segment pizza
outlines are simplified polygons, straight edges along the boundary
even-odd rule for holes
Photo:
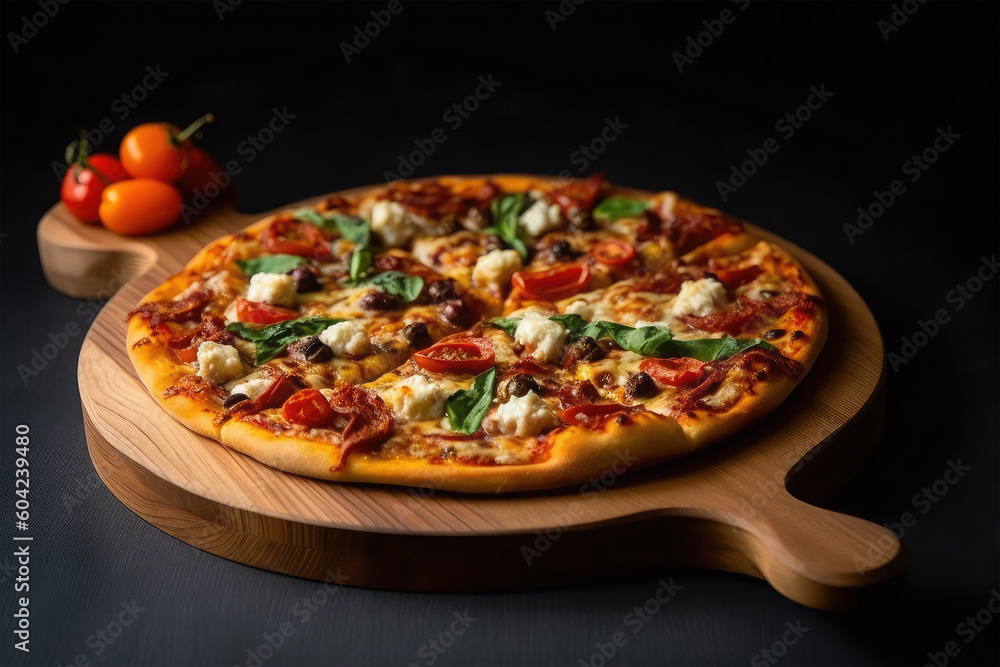
[[[276,214],[206,246],[179,272],[147,295],[128,316],[127,348],[137,375],[163,409],[192,430],[281,471],[326,480],[429,487],[455,491],[495,493],[555,488],[585,482],[607,470],[634,470],[679,457],[737,433],[778,406],[804,377],[825,343],[827,308],[812,278],[784,249],[753,234],[739,219],[668,192],[652,193],[611,186],[599,175],[584,180],[498,175],[401,181],[327,198],[315,206]]]

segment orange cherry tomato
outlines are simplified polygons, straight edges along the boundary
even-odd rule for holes
[[[616,239],[608,239],[600,242],[595,246],[591,252],[592,256],[600,262],[615,267],[619,267],[629,263],[635,258],[636,254],[635,247],[624,241]]]
[[[181,178],[189,167],[191,150],[193,146],[189,139],[204,124],[213,120],[213,115],[207,114],[182,131],[171,123],[145,123],[134,128],[125,135],[120,147],[120,158],[123,166],[130,175],[136,178],[150,178],[172,183]]]
[[[588,265],[584,263],[577,263],[536,271],[514,273],[512,277],[512,285],[522,291],[530,298],[541,300],[555,301],[569,297],[582,291],[590,285],[590,271]]]
[[[677,387],[692,384],[702,377],[704,363],[698,360],[690,358],[681,358],[659,359],[647,358],[640,363],[640,370],[648,374],[658,383]]]
[[[328,422],[334,414],[327,400],[321,392],[315,389],[304,389],[297,392],[287,399],[283,406],[283,417],[290,423],[313,428],[319,427]]]
[[[255,324],[273,324],[279,322],[300,318],[299,311],[259,302],[250,301],[239,296],[236,301],[236,309],[237,321]]]
[[[99,212],[100,219],[108,229],[119,234],[128,235],[138,235],[158,232],[170,226],[180,216],[182,201],[181,194],[174,186],[154,179],[138,178],[116,182],[106,187],[103,192]]]
[[[414,355],[414,360],[421,368],[433,372],[451,372],[480,373],[493,367],[495,359],[495,351],[491,340],[484,338],[468,338],[468,339],[440,342],[425,350]]]

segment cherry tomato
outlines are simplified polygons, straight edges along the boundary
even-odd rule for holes
[[[553,198],[566,215],[578,210],[589,210],[593,205],[605,182],[605,173],[599,172],[583,181],[575,181],[554,191]]]
[[[193,147],[188,152],[189,162],[187,170],[178,182],[177,186],[186,198],[192,197],[196,191],[210,199],[216,197],[215,190],[224,191],[231,183],[231,179],[221,166],[209,153],[198,147]]]
[[[332,418],[334,413],[327,400],[321,392],[315,389],[304,389],[295,393],[284,402],[283,409],[283,417],[290,423],[313,428],[319,427],[326,423]]]
[[[295,319],[301,316],[298,311],[259,302],[250,301],[241,297],[236,299],[236,313],[238,321],[255,324],[270,324]]]
[[[193,147],[189,139],[204,124],[215,119],[211,114],[207,114],[182,131],[171,123],[145,123],[134,128],[125,135],[120,147],[120,156],[122,164],[127,172],[135,178],[151,178],[172,183],[182,177],[189,166],[190,151]]]
[[[727,289],[732,290],[753,280],[758,276],[764,272],[759,266],[753,265],[743,268],[718,270],[714,272],[720,281]]]
[[[128,235],[138,235],[158,232],[170,226],[180,216],[182,201],[181,194],[174,186],[154,179],[139,178],[120,181],[107,186],[103,192],[99,212],[100,219],[108,229],[119,234]]]
[[[569,297],[582,291],[590,285],[590,271],[588,265],[583,263],[577,263],[536,271],[514,273],[512,277],[512,285],[522,291],[530,298],[541,300],[555,301]]]
[[[330,245],[323,233],[312,224],[288,219],[274,221],[262,234],[262,241],[266,249],[271,253],[297,255],[319,259],[327,259],[331,254]]]
[[[677,387],[694,383],[702,376],[704,363],[693,358],[673,358],[669,359],[644,359],[640,365],[640,370],[648,374],[656,381],[662,384]]]
[[[596,426],[602,422],[608,417],[615,414],[627,412],[627,406],[615,403],[609,404],[584,404],[571,407],[565,410],[559,411],[559,416],[567,423],[571,425],[580,425],[590,427]]]
[[[484,338],[467,338],[458,340],[441,342],[414,355],[414,360],[421,368],[433,372],[442,372],[481,373],[493,367],[495,359],[495,351],[491,340]]]
[[[108,154],[96,154],[80,157],[77,162],[71,164],[62,181],[60,196],[67,209],[80,221],[89,224],[99,223],[98,211],[101,201],[101,196],[106,186],[129,177],[116,157]]]
[[[619,267],[629,263],[635,258],[636,254],[635,247],[624,241],[616,239],[608,239],[600,242],[595,246],[591,252],[592,256],[600,262],[615,267]]]

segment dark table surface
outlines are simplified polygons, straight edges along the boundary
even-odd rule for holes
[[[998,280],[998,5],[937,3],[641,5],[560,2],[507,5],[436,4],[308,5],[215,2],[119,5],[51,2],[2,4],[2,381],[2,655],[4,664],[182,665],[443,664],[966,664],[998,664]],[[753,578],[701,571],[663,571],[563,590],[497,595],[430,595],[343,588],[328,593],[312,582],[260,571],[199,552],[139,520],[100,484],[88,458],[76,380],[79,334],[34,376],[21,377],[34,352],[73,323],[85,329],[96,306],[54,293],[41,278],[34,223],[58,197],[53,166],[78,128],[100,128],[99,149],[113,152],[127,128],[144,121],[194,119],[209,110],[219,118],[202,142],[217,158],[240,160],[240,209],[258,211],[333,190],[380,181],[439,126],[446,134],[413,175],[515,171],[586,174],[603,169],[615,183],[677,191],[771,229],[825,259],[857,288],[876,314],[889,352],[902,355],[888,372],[885,434],[880,450],[832,507],[890,526],[911,513],[903,536],[912,557],[904,589],[884,604],[840,615],[797,606]],[[30,654],[15,650],[14,453],[16,424],[31,427]],[[683,588],[636,632],[624,617],[656,592],[663,577]],[[906,189],[860,235],[844,228],[897,180]],[[734,191],[718,186],[770,137],[779,148]],[[481,76],[499,83],[460,124],[448,110],[475,91]],[[295,117],[260,150],[244,142],[267,124],[276,108]],[[914,335],[941,308],[949,320],[931,336]],[[620,629],[628,641],[605,660],[600,651]],[[365,43],[354,30],[381,17],[383,23]],[[592,143],[609,121],[620,127],[610,143]],[[140,91],[148,67],[162,74]],[[945,474],[951,464],[968,467],[961,477]],[[923,169],[911,161],[929,148]]]

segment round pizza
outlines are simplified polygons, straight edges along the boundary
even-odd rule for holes
[[[323,479],[495,493],[553,488],[585,482],[607,470],[633,470],[678,457],[736,433],[777,407],[809,370],[824,344],[827,328],[826,306],[814,282],[787,252],[749,232],[740,220],[667,191],[656,194],[608,185],[600,174],[583,181],[501,175],[399,181],[349,196],[334,195],[313,207],[273,215],[205,247],[178,273],[147,295],[129,315],[127,346],[139,378],[167,412],[193,430],[281,471]]]

